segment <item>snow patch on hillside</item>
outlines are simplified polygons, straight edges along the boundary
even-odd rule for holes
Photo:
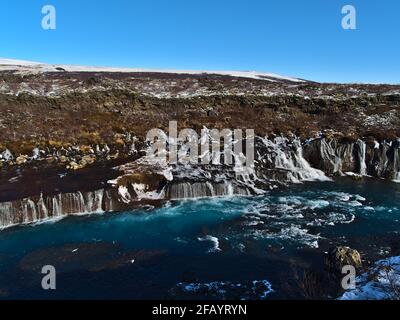
[[[374,267],[367,272],[363,274],[356,279],[356,289],[345,292],[339,300],[383,300],[400,299],[400,256],[396,256],[376,262]]]
[[[181,74],[196,75],[203,74],[228,76],[263,80],[273,82],[285,81],[296,82],[304,82],[304,80],[280,75],[272,73],[265,73],[253,71],[212,71],[190,70],[158,69],[128,68],[104,67],[86,66],[55,64],[46,64],[35,62],[20,60],[6,59],[0,58],[0,71],[14,71],[26,73],[57,72],[67,71],[68,72],[111,72],[134,73],[160,73]]]

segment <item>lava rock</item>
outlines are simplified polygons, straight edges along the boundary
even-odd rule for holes
[[[361,257],[359,252],[356,250],[348,247],[340,246],[334,248],[329,251],[325,262],[327,266],[330,271],[337,272],[341,273],[343,266],[350,265],[354,266],[356,268],[360,268],[362,265]]]

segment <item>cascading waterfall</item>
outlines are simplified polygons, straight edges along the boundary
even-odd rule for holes
[[[182,199],[199,198],[221,196],[246,195],[249,195],[249,191],[247,189],[237,186],[235,186],[231,183],[226,181],[222,183],[200,182],[189,182],[183,181],[181,182],[175,182],[170,184],[167,188],[166,194],[167,194],[169,199],[177,200],[178,199]]]
[[[27,198],[10,202],[0,203],[0,227],[5,227],[17,224],[29,223],[43,220],[51,218],[56,218],[68,215],[85,214],[103,212],[106,205],[103,200],[104,198],[104,190],[102,189],[91,192],[82,193],[78,191],[73,193],[57,194],[58,195],[44,197],[41,195],[38,197]],[[111,209],[109,204],[106,206]]]
[[[364,176],[367,175],[393,180],[399,180],[400,163],[399,156],[400,144],[399,140],[378,142],[368,145],[363,140],[358,140],[354,143],[346,142],[341,143],[336,140],[332,140],[328,141],[324,138],[319,138],[308,142],[304,149],[306,154],[305,158],[315,167],[320,169],[329,174],[357,173]]]
[[[94,199],[94,202],[93,202],[91,207],[89,206],[86,207],[86,212],[90,212],[99,213],[104,212],[103,206],[104,190],[102,189],[100,189],[93,192],[88,193],[86,194],[88,199]]]
[[[49,196],[41,195],[8,202],[0,203],[0,227],[45,220],[45,219],[69,215],[128,210],[136,203],[142,200],[202,198],[207,197],[258,194],[276,186],[276,182],[287,182],[298,183],[311,180],[329,180],[325,173],[333,175],[339,173],[351,172],[394,180],[400,183],[400,140],[377,143],[368,146],[362,139],[355,142],[339,142],[338,140],[321,138],[306,141],[303,145],[298,137],[290,139],[278,137],[274,139],[257,138],[254,166],[246,166],[236,159],[234,166],[222,165],[215,166],[189,165],[168,169],[168,179],[161,179],[150,187],[146,182],[131,182],[123,184],[110,183],[110,188],[84,192],[79,191]],[[148,177],[165,175],[165,167],[162,172],[158,170],[149,171]]]
[[[62,208],[61,195],[57,195],[52,198],[52,216],[54,217],[58,217],[62,215]],[[46,218],[48,218],[47,216]]]
[[[400,140],[397,140],[396,145],[396,147],[394,151],[394,159],[393,163],[394,171],[394,181],[400,183]]]
[[[16,218],[17,213],[11,202],[6,202],[4,203],[0,203],[0,227],[3,226],[8,226],[14,224],[15,224],[14,221]]]
[[[23,216],[23,223],[26,223],[30,221],[36,221],[38,218],[36,207],[34,202],[30,199],[24,199],[21,204],[22,211],[26,213]]]
[[[286,171],[288,181],[295,183],[299,183],[303,181],[316,180],[326,180],[328,179],[322,171],[317,169],[313,168],[303,156],[303,151],[301,143],[299,139],[295,139],[291,144],[288,139],[279,137],[273,140],[263,139],[263,142],[269,151],[266,156],[269,163],[272,164],[272,169],[281,169]]]
[[[211,192],[211,196],[214,197],[216,196],[214,189],[214,188],[211,182],[207,181],[206,183],[207,187]]]
[[[303,156],[303,151],[302,146],[300,142],[300,140],[295,140],[293,143],[294,149],[293,156],[295,160],[295,163],[298,169],[299,180],[305,180],[303,181],[310,180],[328,180],[325,175],[322,171],[311,167],[311,166]]]
[[[358,148],[358,158],[359,162],[358,166],[359,170],[359,174],[364,176],[367,175],[366,155],[366,144],[365,142],[361,140],[357,140],[356,144]]]
[[[393,148],[393,146],[385,141],[385,142],[381,143],[378,148],[374,148],[370,165],[371,170],[374,176],[387,178],[394,179],[395,175],[395,168],[396,156],[394,151],[393,155],[393,159],[391,159],[390,152]]]
[[[235,181],[240,184],[244,188],[240,188],[237,190],[247,190],[248,195],[252,193],[259,194],[265,193],[261,188],[256,187],[256,182],[261,181],[257,175],[254,165],[249,165],[245,163],[243,154],[233,154],[234,160],[234,165]],[[235,191],[232,185],[230,188],[231,192],[230,195],[234,195]]]
[[[335,151],[333,147],[324,139],[322,141],[321,139],[321,144],[320,148],[321,154],[322,159],[326,161],[326,160],[331,164],[332,168],[332,173],[342,172],[342,158],[335,154]]]
[[[354,144],[350,143],[346,143],[340,144],[335,140],[318,139],[311,142],[307,147],[308,149],[311,145],[311,152],[314,153],[312,157],[314,158],[313,165],[315,165],[320,169],[327,173],[332,174],[342,174],[347,171],[354,171],[353,165],[354,161],[353,156]]]

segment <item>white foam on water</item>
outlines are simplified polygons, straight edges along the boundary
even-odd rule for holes
[[[61,221],[70,216],[66,215],[64,216],[57,216],[45,218],[34,222],[27,222],[15,224],[12,224],[4,226],[0,226],[0,231],[1,231],[14,228],[23,227],[33,227],[46,224],[54,224]]]
[[[326,200],[308,200],[305,205],[309,208],[313,210],[315,209],[319,209],[328,207],[330,204],[330,202]]]
[[[301,245],[307,246],[311,248],[319,248],[318,240],[322,238],[318,235],[310,234],[308,230],[298,225],[289,225],[291,226],[281,228],[280,231],[275,232],[271,230],[254,230],[250,235],[255,239],[263,239],[280,240],[292,242]]]
[[[223,300],[231,298],[231,295],[236,297],[238,295],[240,296],[240,300],[264,300],[274,291],[270,282],[266,280],[253,280],[244,282],[236,283],[229,281],[216,281],[205,283],[198,282],[186,283],[185,282],[176,284],[169,292],[172,293],[182,293],[192,295],[200,294]]]
[[[365,198],[360,195],[356,194],[355,196],[354,194],[354,197],[357,201],[361,201],[362,202],[366,201],[366,198]]]
[[[346,202],[350,200],[352,196],[351,194],[343,192],[330,192],[325,194],[330,195],[331,195],[335,197],[338,201],[341,201]]]
[[[208,251],[208,253],[213,253],[217,252],[222,251],[219,246],[219,239],[216,237],[210,235],[206,235],[206,236],[197,238],[200,241],[210,241],[212,244],[212,249],[211,247]]]
[[[358,201],[354,200],[349,202],[346,204],[352,207],[360,207],[364,205]]]
[[[283,228],[278,236],[278,238],[282,239],[287,240],[297,241],[312,248],[318,248],[319,246],[318,241],[321,237],[318,235],[314,235],[307,233],[310,232],[306,229],[296,225],[291,225],[291,226],[287,228]]]

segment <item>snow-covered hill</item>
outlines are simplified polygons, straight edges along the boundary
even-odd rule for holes
[[[193,75],[206,74],[211,74],[227,76],[264,80],[272,82],[280,82],[284,81],[295,82],[304,82],[304,80],[291,77],[283,76],[277,74],[252,71],[211,71],[189,70],[157,69],[126,68],[106,67],[100,67],[88,66],[48,64],[36,62],[20,60],[8,59],[0,58],[0,71],[15,71],[23,73],[61,72],[67,71],[68,72],[112,72],[135,73],[159,73],[182,74],[189,74]]]

